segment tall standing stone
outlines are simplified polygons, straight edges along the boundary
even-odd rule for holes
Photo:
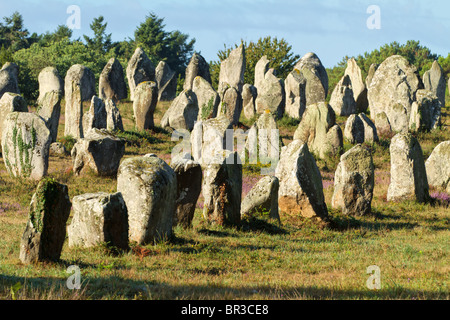
[[[87,248],[103,244],[105,244],[109,247],[113,247],[124,250],[128,249],[128,214],[126,206],[121,193],[110,194],[103,192],[75,196],[72,201],[72,205],[73,217],[71,223],[67,228],[69,247],[79,246]]]
[[[83,101],[90,101],[95,94],[95,77],[91,70],[84,66],[78,64],[72,66],[67,72],[65,79],[65,85],[64,89],[65,95],[65,136],[71,135],[74,139],[82,138],[84,133],[82,125],[83,111]]]
[[[345,215],[358,216],[366,215],[371,213],[371,204],[373,196],[374,184],[374,166],[372,156],[369,150],[358,144],[341,156],[340,162],[337,167],[335,175],[334,191],[332,199],[332,207],[342,210]]]
[[[175,211],[175,206],[177,195],[177,180],[176,175],[172,168],[162,160],[153,156],[141,157],[128,158],[121,163],[118,174],[117,183],[117,191],[122,193],[124,199],[128,209],[129,233],[129,240],[137,242],[139,244],[149,244],[161,240],[166,240],[172,236],[173,230],[172,228]]]
[[[424,89],[431,91],[438,99],[443,107],[445,107],[445,93],[446,89],[445,76],[444,72],[442,68],[437,61],[434,61],[430,70],[425,72],[423,76]]]
[[[61,105],[62,95],[61,91],[55,91],[48,92],[41,98],[37,113],[45,121],[47,126],[50,131],[51,137],[51,142],[56,142],[57,139],[59,123],[61,111]]]
[[[7,92],[18,94],[20,94],[20,92],[18,82],[18,66],[14,63],[6,62],[0,70],[0,98]]]
[[[301,58],[294,68],[300,71],[303,75],[306,80],[306,87],[305,91],[306,99],[306,105],[308,106],[316,103],[325,101],[328,93],[328,75],[325,68],[317,55],[313,53],[308,53]]]
[[[199,53],[194,53],[186,69],[183,90],[193,90],[193,84],[194,80],[198,75],[204,79],[209,83],[212,83],[209,69],[209,65],[204,58]]]
[[[125,81],[124,75],[123,68],[119,61],[113,57],[108,61],[103,70],[100,76],[99,83],[99,97],[104,100],[111,99],[116,102],[127,98],[127,87]]]
[[[137,129],[139,130],[154,129],[154,113],[158,100],[158,90],[156,82],[146,81],[139,84],[136,88],[134,92],[134,96],[133,107],[134,117]]]
[[[192,131],[195,123],[197,121],[199,109],[196,95],[194,94],[192,90],[184,90],[172,103],[168,110],[166,112],[161,120],[161,127],[166,128],[172,128],[176,130],[184,129],[185,130]]]
[[[232,50],[227,58],[221,62],[219,78],[218,92],[222,96],[226,89],[230,87],[235,88],[241,94],[244,83],[244,77],[246,61],[245,54],[245,49],[242,43],[238,48]]]
[[[244,116],[248,119],[252,119],[256,114],[256,104],[255,106],[257,95],[257,90],[255,86],[249,84],[245,84],[243,87],[242,96],[242,100]]]
[[[61,94],[65,93],[64,92],[64,81],[60,76],[58,70],[54,67],[46,67],[40,72],[38,77],[39,87],[39,92],[38,102],[39,104],[44,97],[47,92],[57,91]]]
[[[218,109],[218,115],[225,115],[232,125],[238,125],[240,117],[242,110],[242,97],[239,91],[234,87],[228,87],[224,92],[220,103]]]
[[[116,131],[124,131],[123,123],[121,114],[115,103],[112,99],[106,99],[105,103],[106,117],[107,115],[106,122],[106,129],[113,132]]]
[[[170,101],[174,100],[176,96],[177,86],[177,79],[176,74],[165,61],[160,61],[156,68],[155,73],[155,78],[158,88],[158,101]]]
[[[347,61],[347,67],[345,71],[345,75],[348,75],[350,78],[352,89],[353,95],[356,105],[356,111],[360,113],[364,112],[368,109],[367,90],[366,85],[363,80],[361,70],[357,64],[355,59],[352,58]]]
[[[201,192],[202,184],[202,169],[200,164],[190,159],[181,159],[172,164],[172,166],[177,178],[177,190],[176,209],[174,219],[174,226],[180,225],[184,228],[188,228],[192,227],[192,223],[198,198]]]
[[[388,190],[387,197],[387,201],[416,200],[419,202],[427,202],[429,199],[429,187],[427,177],[425,164],[422,149],[417,139],[410,133],[398,133],[391,141],[390,149],[391,161],[391,182]]]
[[[200,76],[197,76],[193,82],[192,90],[196,96],[199,110],[197,120],[205,120],[216,117],[220,101],[220,97],[219,95],[209,82]]]
[[[21,95],[7,92],[0,99],[0,138],[2,137],[3,123],[7,116],[11,112],[28,112],[28,108],[27,104],[25,100]]]
[[[285,81],[285,86],[286,102],[285,113],[292,118],[297,119],[301,119],[306,109],[306,80],[303,75],[299,70],[295,69],[291,72],[290,72]]]
[[[204,204],[203,215],[206,220],[215,225],[228,226],[236,226],[240,224],[241,220],[240,212],[241,210],[242,186],[242,164],[239,163],[239,157],[236,152],[226,151],[224,157],[219,157],[210,163],[204,166],[204,177],[202,189],[202,193],[204,197]]]
[[[128,81],[130,92],[130,99],[134,102],[134,92],[136,87],[141,83],[147,81],[151,81],[155,82],[155,67],[142,48],[138,47],[129,61],[127,66],[126,73]]]
[[[299,125],[294,134],[294,140],[300,140],[308,144],[308,149],[317,156],[322,159],[339,154],[341,153],[343,146],[343,134],[341,128],[336,123],[336,117],[334,112],[330,105],[324,102],[308,106]]]
[[[374,75],[368,90],[368,98],[370,110],[370,114],[373,120],[380,113],[385,113],[393,131],[398,132],[407,131],[409,126],[409,122],[412,104],[416,99],[416,93],[422,86],[416,67],[411,65],[403,56],[395,55],[388,58],[379,66]]]
[[[20,112],[13,112],[8,114],[3,124],[2,141],[2,153],[7,170],[14,177],[19,177],[29,178],[33,180],[40,180],[47,175],[49,154],[51,139],[50,133],[43,119],[34,113]]]
[[[409,124],[409,129],[412,131],[429,131],[434,130],[441,126],[441,102],[433,92],[428,90],[418,90],[416,94],[416,101],[413,102],[411,109]]]
[[[281,211],[291,215],[299,215],[309,218],[317,218],[320,220],[326,220],[328,216],[328,210],[325,201],[321,175],[314,158],[309,151],[307,144],[299,140],[295,140],[287,146],[283,147],[282,151],[275,175],[280,180],[278,204]]]
[[[344,75],[341,79],[337,84],[332,93],[330,101],[330,105],[334,111],[337,116],[348,116],[357,112],[357,105],[354,97],[352,83],[351,79],[349,75]]]
[[[83,136],[87,136],[89,131],[94,128],[101,129],[107,129],[107,114],[105,104],[103,100],[96,96],[94,96],[91,100],[90,108],[87,113],[83,114],[83,132],[84,132]]]
[[[22,236],[20,247],[20,260],[25,264],[41,261],[59,261],[66,235],[66,224],[70,214],[71,208],[71,204],[67,186],[58,183],[51,179],[44,179],[39,183],[31,201],[28,221],[24,232]]]
[[[277,78],[274,74],[274,69],[270,69],[264,74],[264,78],[260,80],[260,82],[257,87],[257,97],[255,101],[255,106],[257,114],[261,114],[268,110],[274,114],[277,119],[279,119],[283,116],[285,109],[285,95],[284,80]]]

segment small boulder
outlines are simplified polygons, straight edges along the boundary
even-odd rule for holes
[[[444,190],[448,193],[450,193],[450,141],[444,141],[437,145],[425,163],[427,175],[428,183],[432,186],[436,188]]]
[[[244,198],[241,205],[241,218],[245,218],[250,217],[257,213],[266,213],[270,219],[280,221],[278,202],[279,178],[272,176],[265,176],[257,182],[255,186],[250,190]]]

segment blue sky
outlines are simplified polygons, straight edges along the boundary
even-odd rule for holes
[[[112,0],[22,0],[18,1],[0,0],[0,18],[11,15],[15,10],[23,14],[25,26],[29,31],[40,33],[55,30],[58,25],[65,24],[70,15],[66,13],[68,5],[78,5],[81,10],[81,30],[74,30],[74,38],[80,37],[84,34],[91,35],[89,26],[93,18],[103,15],[108,23],[107,33],[112,33],[114,41],[132,37],[137,26],[144,21],[149,12],[153,12],[165,21],[167,31],[179,30],[196,39],[195,51],[200,51],[208,61],[217,60],[217,52],[224,47],[239,43],[241,39],[249,41],[256,41],[261,37],[270,36],[286,39],[292,46],[293,52],[301,56],[309,52],[314,52],[319,56],[326,67],[334,67],[345,55],[354,56],[370,51],[393,41],[404,43],[408,40],[417,40],[437,54],[447,56],[450,51],[450,2],[446,0],[289,0],[282,1],[268,0]],[[380,29],[367,29],[367,21],[371,15],[366,11],[371,4],[380,7]]]

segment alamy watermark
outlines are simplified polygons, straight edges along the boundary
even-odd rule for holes
[[[69,290],[77,290],[81,289],[81,271],[79,267],[75,265],[72,265],[67,268],[66,272],[70,274],[71,274],[68,278],[66,282],[66,285]]]
[[[367,9],[367,14],[371,14],[367,20],[366,23],[368,29],[373,30],[377,30],[381,29],[381,8],[377,5],[370,5]]]
[[[381,270],[378,266],[374,265],[367,267],[366,274],[371,274],[366,283],[367,288],[371,290],[380,290],[381,288]]]
[[[66,13],[70,15],[67,19],[66,22],[67,27],[72,30],[77,29],[77,30],[81,29],[81,10],[79,6],[77,5],[71,5],[67,7]]]

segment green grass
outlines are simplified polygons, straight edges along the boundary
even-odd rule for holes
[[[118,254],[101,244],[94,248],[69,248],[66,240],[60,262],[43,263],[24,265],[19,261],[20,241],[28,216],[28,206],[38,182],[15,180],[7,174],[4,162],[0,161],[0,293],[0,299],[76,300],[93,299],[283,299],[449,299],[450,245],[450,210],[447,203],[418,204],[414,202],[386,203],[390,163],[389,158],[389,138],[372,147],[377,176],[371,215],[357,218],[344,216],[338,211],[329,208],[332,223],[320,225],[299,217],[280,214],[281,224],[266,219],[264,215],[244,221],[240,227],[226,228],[210,225],[203,219],[200,207],[196,211],[192,229],[175,228],[173,238],[155,245],[139,246],[131,244],[131,250]],[[119,134],[128,141],[125,157],[154,152],[166,160],[170,159],[170,151],[175,143],[170,140],[170,133],[158,128],[152,131],[137,132],[133,127],[131,103],[120,104],[126,131]],[[70,156],[50,158],[49,177],[68,185],[70,197],[90,192],[116,192],[116,178],[100,178],[90,173],[76,178],[71,171],[72,163]],[[437,132],[417,134],[426,155],[441,141],[450,140],[448,110],[444,120],[446,128]],[[375,264],[381,268],[381,290],[373,291],[366,288],[367,268]],[[66,271],[70,265],[80,266],[82,289],[70,290],[65,286],[69,275]],[[324,180],[332,182],[336,161],[318,161]],[[288,119],[280,121],[280,130],[291,138],[296,127]],[[244,177],[258,177],[260,165],[244,167]],[[326,203],[330,206],[333,186],[324,189]],[[158,105],[156,126],[167,105]]]

